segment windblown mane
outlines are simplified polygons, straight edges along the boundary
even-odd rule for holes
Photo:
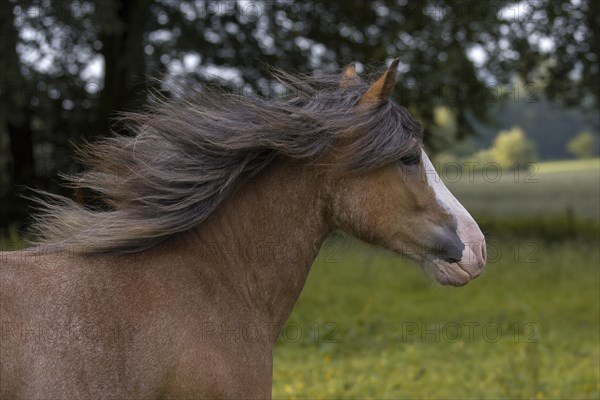
[[[263,98],[213,92],[189,94],[181,101],[160,100],[144,112],[126,114],[123,119],[136,135],[130,136],[113,136],[87,146],[80,157],[87,170],[77,176],[67,178],[71,186],[93,191],[106,206],[101,208],[82,205],[68,198],[45,193],[46,199],[37,199],[40,211],[33,226],[39,244],[51,249],[66,249],[79,253],[126,253],[142,251],[178,232],[182,232],[200,224],[241,184],[270,165],[275,158],[284,157],[313,164],[333,149],[340,139],[349,144],[345,155],[335,167],[345,173],[362,173],[394,162],[415,148],[415,138],[420,139],[420,127],[404,108],[392,102],[386,102],[366,112],[357,112],[355,105],[369,86],[362,82],[348,88],[340,88],[338,76],[311,78],[278,73],[278,77],[293,95],[270,102]]]

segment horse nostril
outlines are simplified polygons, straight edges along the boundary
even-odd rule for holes
[[[442,259],[445,261],[449,263],[458,263],[461,259],[462,258],[450,257],[452,256]]]
[[[461,242],[457,243],[451,242],[450,243],[446,243],[441,247],[441,251],[440,258],[445,261],[449,263],[458,263],[460,260],[461,262],[464,246]]]

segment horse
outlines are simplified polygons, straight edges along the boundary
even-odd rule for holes
[[[212,91],[175,100],[159,99],[142,111],[121,117],[134,134],[110,136],[85,146],[80,153],[85,170],[67,179],[70,186],[94,193],[95,202],[81,203],[70,198],[47,194],[37,197],[38,213],[32,226],[37,236],[31,247],[16,252],[0,252],[0,398],[12,398],[136,398],[271,398],[274,342],[297,301],[319,248],[331,232],[340,230],[418,261],[442,285],[463,286],[482,273],[486,261],[485,240],[476,222],[442,183],[423,148],[422,127],[405,108],[390,99],[397,79],[397,59],[370,85],[358,76],[353,63],[339,74],[319,77],[302,76],[279,72],[276,77],[288,88],[288,95],[273,99]]]

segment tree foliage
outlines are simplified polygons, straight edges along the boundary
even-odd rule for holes
[[[518,127],[514,127],[507,131],[501,131],[496,138],[493,146],[491,150],[491,154],[494,161],[504,168],[526,168],[530,164],[535,161],[536,155],[535,147],[534,143],[527,138],[523,130]]]
[[[434,110],[441,105],[453,114],[457,139],[471,134],[473,120],[489,120],[489,105],[515,92],[501,94],[499,88],[514,81],[515,75],[538,92],[570,104],[597,104],[598,86],[599,3],[593,0],[559,0],[467,2],[456,0],[394,0],[329,2],[322,0],[293,1],[109,0],[7,0],[0,5],[0,166],[2,174],[0,223],[24,217],[23,203],[15,198],[23,184],[58,190],[52,177],[59,171],[68,172],[77,168],[72,161],[72,144],[109,132],[110,118],[120,111],[140,109],[153,76],[197,86],[217,81],[231,89],[271,96],[276,85],[269,77],[268,66],[307,73],[333,72],[349,62],[358,61],[359,70],[369,74],[395,56],[401,59],[396,99],[409,108],[428,130],[436,127]]]
[[[593,156],[596,152],[596,139],[592,133],[588,131],[585,131],[580,133],[570,141],[567,146],[569,152],[578,158],[589,158]]]

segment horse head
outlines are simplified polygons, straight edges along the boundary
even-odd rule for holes
[[[474,219],[446,187],[436,172],[419,139],[415,136],[410,141],[406,154],[396,162],[359,174],[339,174],[332,177],[329,184],[330,214],[335,227],[352,233],[365,241],[383,246],[417,261],[442,284],[462,286],[481,274],[486,262],[485,238]],[[355,106],[353,113],[381,113],[381,107],[400,107],[390,99],[396,80],[397,58],[377,81],[368,87]],[[401,123],[382,123],[376,136],[384,138],[407,134]],[[354,66],[350,65],[343,71],[340,83],[340,88],[348,88],[360,82]],[[341,140],[337,150],[341,156],[357,145],[359,138]]]

